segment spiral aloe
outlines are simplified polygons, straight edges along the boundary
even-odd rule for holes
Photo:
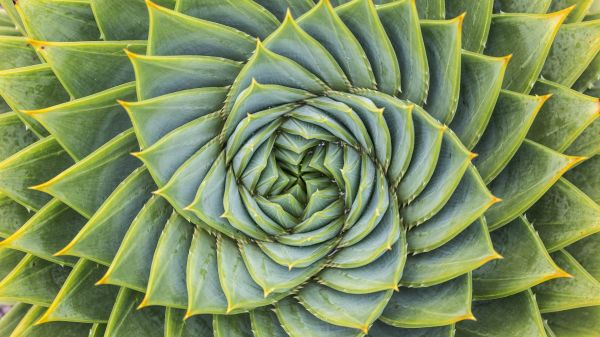
[[[15,305],[0,322],[0,337],[181,337],[428,336],[528,336],[600,337],[600,102],[600,2],[589,0],[156,0],[0,0],[0,172],[0,301]]]

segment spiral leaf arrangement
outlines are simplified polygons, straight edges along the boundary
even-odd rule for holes
[[[600,2],[588,0],[252,0],[0,0],[0,129],[0,300],[18,304],[0,322],[0,337],[243,337],[367,336],[378,337],[521,336],[600,337],[600,100]]]

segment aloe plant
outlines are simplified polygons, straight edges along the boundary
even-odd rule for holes
[[[167,337],[444,336],[600,337],[600,100],[600,2],[587,0],[156,0],[0,0],[0,176],[0,301],[15,305],[0,322],[0,337]]]

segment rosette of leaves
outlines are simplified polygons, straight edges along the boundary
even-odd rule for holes
[[[19,337],[365,336],[600,336],[600,167],[599,107],[600,37],[599,3],[588,0],[399,0],[395,1],[229,0],[17,0],[0,0],[0,94],[2,98],[0,162],[0,301],[18,303],[0,323],[0,336]]]

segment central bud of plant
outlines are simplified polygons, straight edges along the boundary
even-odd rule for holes
[[[268,112],[278,115],[277,111],[267,110],[263,117],[257,114],[250,114],[241,122],[231,136],[235,139],[227,149],[227,172],[223,216],[237,229],[256,240],[278,242],[295,246],[307,246],[328,241],[357,224],[364,230],[375,226],[384,214],[389,202],[385,180],[382,173],[377,177],[378,168],[367,152],[348,130],[346,125],[336,120],[333,108],[344,108],[338,112],[347,113],[348,108],[328,98],[316,98],[272,120]],[[361,239],[358,233],[348,238],[347,243]],[[325,109],[329,107],[329,114]]]

